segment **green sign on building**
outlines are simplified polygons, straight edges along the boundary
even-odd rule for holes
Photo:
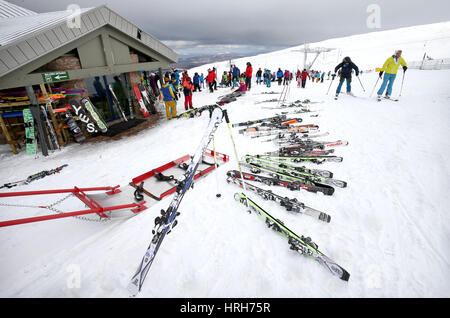
[[[42,76],[45,84],[46,83],[61,81],[64,81],[69,80],[69,76],[68,72],[64,71],[60,71],[62,72],[43,73]]]

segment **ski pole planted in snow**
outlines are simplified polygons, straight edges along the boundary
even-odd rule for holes
[[[401,87],[399,97],[400,98],[402,94],[403,87],[405,75],[405,71],[404,70],[403,74]]]
[[[329,92],[331,87],[334,80],[334,78],[333,78],[330,84],[327,92],[326,94],[327,96]]]
[[[364,92],[365,92],[365,89],[359,77],[360,76],[355,76],[357,77]]]
[[[373,97],[372,96],[376,88],[378,82],[381,77],[379,76],[378,75],[377,80],[371,93],[369,97]]]

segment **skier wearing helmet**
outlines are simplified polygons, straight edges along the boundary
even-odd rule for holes
[[[345,57],[341,63],[336,66],[334,72],[336,73],[340,68],[340,81],[336,91],[336,94],[335,99],[337,99],[343,85],[344,81],[346,81],[347,87],[347,94],[353,96],[353,93],[351,91],[351,79],[352,71],[354,68],[357,77],[359,74],[359,69],[351,60],[349,56]]]
[[[403,50],[396,50],[394,55],[393,55],[386,60],[379,74],[380,79],[384,72],[384,76],[382,84],[377,94],[378,96],[378,100],[380,100],[383,93],[387,85],[386,98],[389,99],[392,92],[392,87],[395,80],[398,69],[401,64],[405,73],[407,69],[407,65],[405,61],[401,56]]]

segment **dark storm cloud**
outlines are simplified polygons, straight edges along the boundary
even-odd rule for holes
[[[197,52],[228,51],[240,51],[256,52],[264,50],[268,51],[301,44],[305,42],[315,42],[331,38],[408,26],[445,21],[449,20],[450,1],[442,0],[429,0],[425,2],[421,0],[325,0],[225,0],[194,0],[190,1],[170,0],[52,0],[11,0],[9,1],[37,12],[65,10],[69,4],[77,4],[83,8],[98,6],[104,4],[141,28],[148,33],[169,44],[180,54]],[[380,7],[380,29],[368,28],[367,20],[371,12],[367,12],[368,7],[374,4]]]

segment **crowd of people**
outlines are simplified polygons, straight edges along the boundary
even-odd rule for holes
[[[218,79],[217,70],[215,67],[207,69],[206,76],[202,73],[195,72],[191,79],[186,69],[180,74],[179,70],[173,67],[171,71],[165,73],[163,83],[161,89],[168,119],[176,118],[176,104],[183,92],[185,110],[193,109],[193,92],[202,92],[202,89],[208,89],[211,94],[218,89]],[[354,62],[349,57],[345,57],[342,62],[335,67],[334,72],[330,71],[308,70],[304,69],[293,72],[279,68],[275,73],[265,67],[263,71],[260,66],[255,74],[256,80],[256,85],[264,85],[270,88],[273,82],[277,82],[279,86],[284,85],[290,85],[295,76],[298,88],[305,88],[308,78],[314,83],[324,83],[325,78],[334,81],[335,77],[339,76],[339,83],[336,90],[336,98],[340,93],[345,81],[347,94],[352,95],[351,90],[351,82],[353,73],[357,76],[362,72]],[[250,91],[252,86],[253,68],[250,62],[247,61],[245,71],[241,72],[237,65],[230,65],[229,71],[224,71],[220,79],[219,87],[228,87],[242,91]],[[384,72],[384,79],[378,93],[378,99],[386,89],[386,97],[389,98],[391,94],[393,85],[397,71],[401,64],[405,72],[407,68],[405,60],[401,57],[402,51],[398,49],[394,55],[388,58],[381,69],[379,76],[381,78]]]

